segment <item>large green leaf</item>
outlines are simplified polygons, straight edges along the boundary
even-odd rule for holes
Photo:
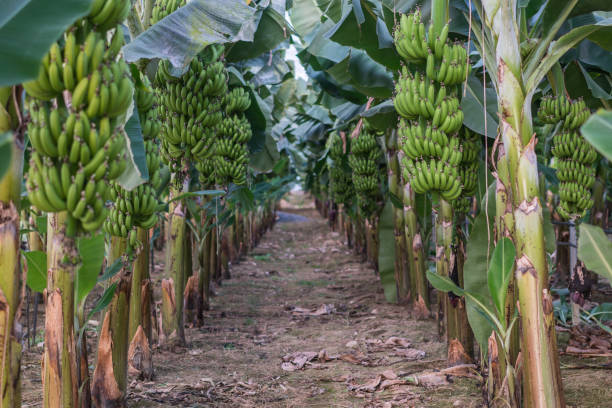
[[[266,61],[266,63],[255,75],[250,81],[256,88],[265,85],[272,85],[281,83],[291,72],[290,68],[285,60],[284,53],[280,52],[275,52],[272,57],[271,61]],[[266,60],[270,60],[269,55],[266,55]]]
[[[485,199],[483,198],[480,212],[475,218],[466,246],[466,259],[464,265],[464,289],[468,292],[479,296],[490,310],[494,310],[494,304],[488,289],[488,281],[487,272],[490,258],[493,251],[494,240],[495,192],[495,182],[488,189],[488,197],[489,211],[485,213]],[[470,299],[466,297],[466,306],[469,322],[475,337],[482,350],[487,350],[487,342],[491,332],[491,326],[487,319],[479,312],[476,306]]]
[[[557,250],[556,239],[555,228],[552,222],[552,217],[551,212],[547,206],[543,206],[542,210],[543,224],[543,228],[545,243],[545,249],[548,254],[552,254]],[[543,199],[541,202],[545,202]]]
[[[582,134],[596,150],[604,156],[607,160],[612,161],[612,111],[600,110],[598,112],[592,115],[580,129]]]
[[[558,21],[559,15],[563,8],[568,2],[568,0],[548,0],[541,15],[540,26],[543,32],[546,32]],[[608,0],[579,0],[569,15],[569,17],[577,16],[592,12],[593,11],[612,11],[612,3]],[[533,3],[538,3],[534,1]]]
[[[10,167],[11,162],[12,158],[13,146],[13,132],[6,132],[1,134],[0,135],[0,180],[2,179]]]
[[[226,43],[240,40],[245,41],[253,41],[259,19],[256,20],[256,8],[250,7],[243,0],[225,0],[221,2],[214,0],[193,0],[155,24],[137,37],[123,48],[124,56],[127,62],[133,62],[143,59],[159,58],[168,60],[177,68],[186,67],[189,62],[208,45],[218,43]]]
[[[33,291],[41,293],[43,292],[47,285],[47,257],[46,252],[40,251],[26,251],[24,254],[27,264],[27,274],[26,283],[29,288]]]
[[[612,28],[607,23],[608,27],[604,27],[589,35],[587,38],[594,43],[608,52],[612,51]],[[596,24],[605,20],[602,16],[594,13],[590,13],[574,17],[566,22],[568,29],[572,29],[577,27]],[[609,17],[612,14],[608,14]]]
[[[581,71],[584,76],[586,84],[588,88],[592,93],[593,97],[601,99],[608,100],[612,99],[612,93],[605,90],[593,79],[590,73],[586,71],[580,62],[576,62]]]
[[[533,72],[527,72],[528,78],[526,84],[526,89],[528,94],[533,94],[539,83],[550,70],[554,64],[558,62],[561,57],[573,47],[588,36],[595,33],[602,28],[609,28],[612,24],[612,17],[598,21],[597,23],[580,26],[575,28],[563,35],[557,40],[551,43],[547,52],[546,56],[539,61]]]
[[[601,101],[593,96],[592,91],[590,90],[585,77],[578,65],[578,61],[572,60],[566,65],[564,72],[564,78],[566,90],[569,96],[573,99],[577,99],[582,98],[586,104],[591,109],[598,109],[602,107]],[[562,59],[572,58],[573,50]],[[574,54],[573,59],[577,58]]]
[[[109,305],[113,298],[117,287],[117,283],[115,282],[110,285],[104,292],[94,305],[92,309],[87,316],[87,321],[91,319],[95,314],[105,309]]]
[[[391,201],[387,201],[380,217],[378,229],[379,239],[378,264],[381,284],[382,284],[386,300],[393,303],[397,302],[397,287],[395,277],[395,237],[394,214],[394,207]]]
[[[501,321],[505,320],[504,319],[505,304],[509,283],[512,275],[516,254],[515,246],[509,238],[503,237],[496,245],[492,255],[488,270],[487,278],[489,290]]]
[[[304,38],[311,33],[320,22],[323,13],[317,6],[315,0],[301,0],[295,2],[289,13],[292,24],[296,32],[300,37]]]
[[[579,227],[578,252],[579,259],[583,261],[587,269],[593,271],[609,280],[612,284],[612,243],[601,228],[593,225],[585,224],[581,224]]]
[[[139,116],[135,100],[134,100],[132,113],[129,118],[124,127],[124,134],[126,141],[127,162],[128,164],[126,170],[117,178],[117,183],[126,190],[130,191],[149,180],[149,176],[146,159],[146,155]]]
[[[20,1],[3,1],[0,5],[0,62],[0,86],[13,85],[28,81],[37,77],[41,60],[48,51],[52,43],[57,40],[66,29],[70,25],[89,11],[91,0],[24,0]]]
[[[273,49],[283,41],[291,34],[291,30],[286,23],[284,15],[279,13],[274,7],[269,6],[264,9],[257,12],[261,16],[252,40],[240,41],[231,46],[226,56],[228,61],[238,61],[253,58],[263,53]]]
[[[498,125],[497,114],[497,97],[494,89],[490,88],[486,88],[486,95],[483,91],[483,85],[481,81],[473,75],[468,77],[465,95],[462,99],[461,104],[461,108],[464,114],[464,125],[476,133],[483,135],[485,134],[485,117],[486,119],[486,131],[487,137],[496,138]],[[485,97],[486,99],[486,110],[485,107]]]
[[[262,150],[256,153],[250,154],[250,159],[249,166],[253,169],[259,172],[267,172],[273,169],[273,168],[276,163],[280,158],[276,142],[270,133],[265,133],[265,142],[264,146]]]
[[[341,84],[349,84],[365,95],[380,98],[387,98],[391,97],[393,88],[393,75],[382,65],[378,63],[368,56],[365,52],[358,50],[352,50],[344,60],[326,71]]]
[[[372,8],[370,4],[366,4],[365,0],[353,0],[353,7],[346,7],[343,11],[342,19],[331,29],[327,35],[331,40],[340,44],[363,50],[374,60],[393,71],[399,69],[401,60],[395,49],[392,47],[391,36],[385,23],[379,20],[384,17],[381,13],[381,8]]]
[[[77,271],[75,286],[76,298],[77,303],[81,303],[95,286],[104,260],[105,251],[104,234],[100,234],[89,237],[83,237],[79,238],[77,244],[81,262]]]
[[[444,292],[451,292],[458,296],[465,296],[466,291],[460,287],[448,277],[442,276],[435,273],[431,271],[427,271],[426,275],[429,281],[434,288],[439,291]]]
[[[368,110],[361,113],[361,117],[365,118],[368,124],[376,128],[377,130],[384,131],[389,128],[393,128],[397,126],[398,116],[392,100],[389,99],[381,103],[372,107]]]

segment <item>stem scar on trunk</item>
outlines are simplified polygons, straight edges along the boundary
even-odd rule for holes
[[[524,255],[516,261],[516,269],[517,277],[530,273],[533,277],[537,279],[537,273],[535,268],[530,260],[527,255]]]

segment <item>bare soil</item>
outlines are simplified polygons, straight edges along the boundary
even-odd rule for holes
[[[476,371],[467,368],[455,376],[441,375],[435,371],[445,369],[445,344],[438,338],[435,320],[413,320],[408,306],[386,303],[377,277],[369,265],[362,263],[311,207],[304,210],[290,209],[291,215],[282,214],[281,220],[252,253],[231,267],[231,279],[214,288],[215,293],[203,327],[186,329],[188,347],[169,351],[156,349],[154,356],[156,376],[152,382],[131,380],[128,400],[131,407],[482,407],[482,380]],[[597,407],[612,406],[612,375],[608,359],[579,359],[562,357],[562,365],[568,404],[575,407]],[[24,407],[41,406],[40,347],[34,347],[24,355]],[[161,253],[153,274],[158,287],[163,269]]]

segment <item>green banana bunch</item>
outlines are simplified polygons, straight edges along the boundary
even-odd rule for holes
[[[201,161],[211,157],[212,131],[222,120],[222,108],[221,97],[227,92],[227,80],[223,62],[217,61],[219,54],[214,53],[212,62],[206,63],[204,57],[199,57],[192,60],[186,73],[179,78],[173,77],[170,73],[170,62],[161,60],[156,76],[156,82],[158,86],[158,98],[159,102],[158,113],[162,123],[162,127],[160,135],[162,156],[173,172],[177,170],[183,158]]]
[[[469,73],[470,67],[467,51],[460,43],[451,44],[448,40],[448,23],[437,33],[432,23],[427,28],[421,20],[420,10],[402,16],[394,34],[396,49],[403,59],[424,64],[424,71],[415,70],[412,72],[404,65],[395,86],[394,106],[401,118],[398,131],[400,148],[405,156],[399,161],[403,175],[413,186],[417,193],[438,192],[445,200],[454,200],[459,198],[469,175],[461,169],[462,157],[462,142],[457,133],[463,124],[464,115],[460,108],[458,85],[464,81]]]
[[[332,198],[336,203],[348,205],[351,203],[355,192],[352,182],[351,174],[344,169],[348,166],[347,157],[345,153],[344,143],[341,137],[335,132],[330,133],[330,141],[329,156],[332,162],[329,164],[330,182],[330,193]],[[346,141],[348,145],[349,140]],[[349,150],[347,145],[347,151]]]
[[[559,188],[559,194],[560,202],[557,208],[558,214],[565,219],[575,219],[583,217],[593,204],[590,190],[595,180],[595,170],[592,165],[597,159],[598,155],[594,148],[580,135],[579,128],[590,117],[590,111],[582,99],[572,101],[564,95],[554,97],[543,97],[538,112],[538,118],[543,122],[549,124],[562,123],[561,130],[553,136],[553,142],[551,151],[556,160],[557,176],[561,182]]]
[[[63,50],[58,42],[53,43],[49,51],[42,60],[37,79],[24,83],[24,88],[29,95],[41,100],[50,100],[54,98],[62,98],[62,93],[67,90],[71,93],[70,104],[75,109],[84,108],[90,117],[103,116],[116,116],[126,110],[131,101],[133,86],[129,76],[129,70],[125,61],[115,61],[124,41],[122,28],[118,25],[109,44],[105,34],[92,31],[86,21],[71,28],[65,33]]]
[[[162,182],[161,174],[162,164],[159,154],[159,149],[156,143],[156,139],[161,129],[161,125],[157,117],[157,108],[154,93],[147,78],[143,75],[142,80],[145,87],[136,90],[135,100],[141,120],[148,172],[150,180],[131,191],[124,190],[118,183],[111,183],[110,196],[112,203],[109,216],[103,226],[104,230],[111,235],[128,238],[129,244],[134,247],[138,244],[136,238],[137,234],[135,227],[146,229],[152,228],[158,220],[157,211],[159,204],[157,194]]]
[[[28,96],[26,102],[31,119],[28,124],[27,131],[32,150],[26,180],[26,187],[31,203],[44,212],[68,212],[67,224],[71,234],[96,232],[102,225],[107,212],[104,204],[109,193],[109,183],[119,177],[126,168],[124,148],[125,142],[121,127],[133,96],[134,89],[126,62],[117,60],[117,55],[123,44],[123,31],[118,25],[109,40],[103,31],[107,30],[111,21],[115,22],[123,15],[125,6],[123,1],[101,2],[104,13],[111,13],[101,19],[100,2],[94,1],[91,14],[80,20],[66,31],[62,47],[59,42],[53,44],[41,63],[38,79],[24,84]]]
[[[379,202],[382,197],[380,187],[378,162],[382,156],[382,152],[375,138],[374,134],[364,129],[350,142],[350,154],[348,158],[348,162],[352,172],[352,180],[354,188],[357,194],[359,207],[365,217],[369,217],[375,213],[379,208]]]
[[[226,115],[216,129],[217,132],[214,144],[214,156],[215,180],[218,185],[227,185],[231,182],[237,185],[242,185],[246,183],[246,172],[249,159],[248,155],[249,153],[247,144],[252,135],[251,127],[249,122],[243,114],[250,106],[250,97],[246,91],[242,88],[238,87],[231,90],[223,99],[223,104],[225,109]]]
[[[417,9],[414,13],[400,16],[400,21],[394,32],[394,43],[399,54],[405,61],[426,61],[426,77],[449,86],[460,84],[466,79],[470,71],[466,49],[457,43],[453,44],[448,43],[449,24],[445,25],[440,32],[436,33],[432,23],[427,30],[421,19],[421,12]]]
[[[127,17],[129,13],[131,5],[131,0],[93,0],[88,17],[87,17],[96,30],[103,33],[123,22]]]
[[[151,23],[154,24],[168,15],[174,12],[179,8],[187,4],[187,0],[163,0],[155,2],[154,8],[152,9]]]
[[[462,158],[459,169],[459,172],[463,188],[461,196],[453,205],[456,212],[463,214],[468,213],[471,207],[471,199],[475,192],[478,184],[479,162],[479,157],[482,147],[479,135],[472,132],[466,127],[464,127],[462,145]]]

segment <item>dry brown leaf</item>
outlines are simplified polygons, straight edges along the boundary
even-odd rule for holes
[[[381,391],[395,385],[402,385],[406,384],[406,380],[398,379],[389,379],[381,382],[379,386],[379,391]]]
[[[398,378],[397,374],[392,370],[390,369],[383,371],[380,375],[387,380],[394,380]]]
[[[411,384],[427,387],[441,386],[449,384],[448,376],[441,372],[429,372],[410,376],[406,379],[408,383],[413,383]]]
[[[359,365],[360,364],[367,360],[367,356],[360,352],[358,352],[354,354],[343,354],[338,357],[339,359],[350,363]]]
[[[347,342],[345,346],[348,348],[354,348],[358,346],[358,345],[357,341],[353,340],[352,340],[348,342]]]
[[[396,355],[404,358],[411,361],[421,359],[425,357],[426,355],[425,351],[424,351],[417,349],[409,348],[411,349],[401,349],[395,348],[397,349],[394,349]]]
[[[291,311],[293,315],[298,315],[317,316],[329,314],[333,314],[336,310],[335,306],[332,304],[323,304],[315,309],[308,309],[300,307],[292,307]]]
[[[334,360],[338,358],[338,356],[335,356],[329,355],[325,349],[323,349],[318,353],[317,360],[321,362],[325,362]]]
[[[463,364],[459,365],[453,366],[441,370],[442,373],[458,377],[465,377],[472,378],[479,377],[475,374],[476,370],[476,365],[472,364]]]
[[[370,380],[364,384],[361,385],[356,388],[357,391],[372,392],[376,391],[377,388],[381,382],[382,377],[380,375],[375,378]]]
[[[315,352],[295,352],[284,356],[283,359],[284,363],[281,364],[281,368],[285,371],[294,371],[303,368],[306,363],[309,362],[319,355]]]
[[[393,336],[391,337],[385,341],[385,345],[398,346],[406,348],[410,348],[411,344],[406,338]]]

